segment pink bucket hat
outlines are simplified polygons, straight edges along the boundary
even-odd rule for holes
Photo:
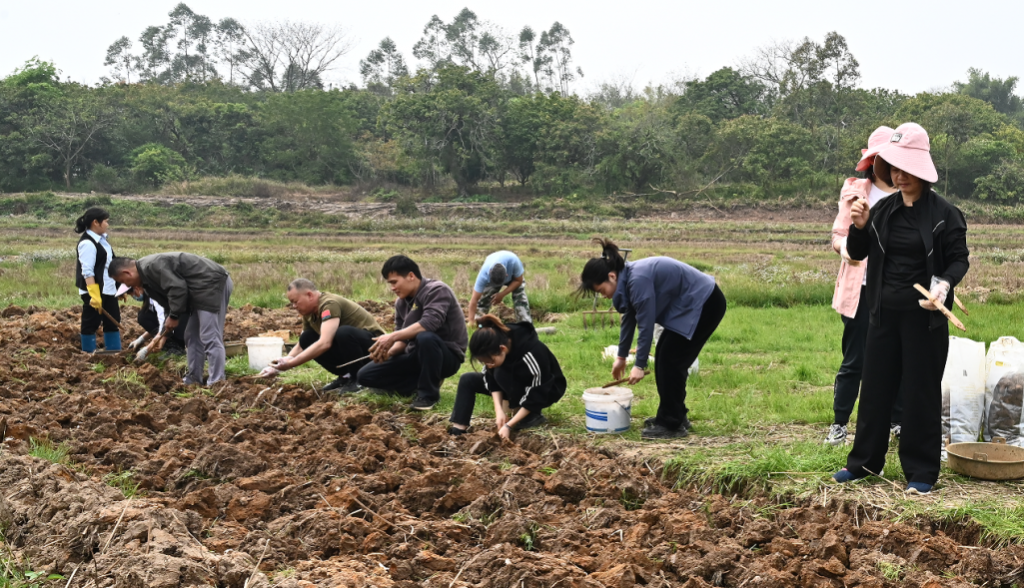
[[[927,132],[920,125],[911,122],[900,125],[891,136],[888,142],[879,149],[878,155],[891,165],[930,183],[935,183],[938,179],[938,175],[930,154],[930,142]]]
[[[856,171],[866,171],[873,163],[874,157],[882,147],[886,145],[895,131],[891,128],[887,126],[880,126],[871,133],[868,142],[868,149],[862,149],[862,157],[856,167]]]

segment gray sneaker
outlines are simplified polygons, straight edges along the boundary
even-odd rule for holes
[[[901,432],[901,424],[897,423],[891,423],[890,427],[890,431],[891,437],[895,438],[897,442],[900,440]]]
[[[839,446],[845,444],[847,437],[847,426],[836,423],[831,425],[824,443],[833,446]]]

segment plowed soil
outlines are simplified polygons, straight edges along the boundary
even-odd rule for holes
[[[445,434],[443,415],[422,416],[319,396],[313,389],[240,378],[206,389],[181,387],[180,375],[149,364],[135,367],[126,356],[106,357],[100,362],[77,351],[78,310],[6,309],[0,313],[0,434],[0,527],[17,560],[31,561],[34,569],[72,576],[74,586],[281,586],[543,588],[766,586],[1009,586],[1024,580],[1024,547],[985,548],[967,528],[947,533],[923,520],[912,525],[876,520],[872,509],[849,503],[784,506],[704,495],[672,487],[654,466],[620,457],[611,450],[524,434],[503,445],[487,428],[452,440]],[[285,311],[232,312],[227,337],[244,338],[265,330],[299,328],[294,315]],[[70,462],[61,465],[28,456],[31,437],[67,446]],[[130,470],[144,493],[129,500],[102,480],[105,474]]]

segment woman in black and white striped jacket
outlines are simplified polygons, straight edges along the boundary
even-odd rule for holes
[[[478,319],[478,328],[469,342],[470,358],[484,364],[483,372],[464,373],[460,379],[449,432],[456,436],[468,430],[477,394],[492,396],[494,403],[498,435],[507,439],[512,431],[540,426],[547,422],[541,411],[563,398],[567,385],[557,360],[548,348],[540,341],[532,324],[527,322],[505,324],[495,315],[486,315]],[[508,415],[511,409],[518,409],[512,417]]]

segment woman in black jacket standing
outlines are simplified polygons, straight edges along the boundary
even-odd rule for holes
[[[463,374],[460,379],[449,432],[454,435],[462,434],[468,429],[477,394],[492,396],[498,433],[504,440],[509,438],[511,431],[536,427],[544,424],[546,420],[541,411],[561,399],[568,385],[556,359],[544,343],[540,341],[532,324],[527,322],[504,324],[498,317],[488,314],[478,319],[478,328],[469,341],[470,357],[484,364],[484,371]],[[517,408],[515,415],[509,418],[507,413],[510,408]]]
[[[902,383],[907,411],[903,418],[899,455],[910,493],[929,493],[939,477],[941,444],[941,380],[948,352],[948,320],[913,288],[916,283],[929,287],[933,297],[951,309],[955,288],[969,269],[965,219],[961,211],[930,189],[938,177],[929,152],[929,140],[926,131],[914,122],[898,126],[889,141],[876,154],[891,165],[892,182],[900,190],[872,208],[862,199],[853,204],[847,248],[851,259],[861,260],[869,256],[866,300],[869,316],[865,363],[855,440],[845,468],[832,476],[838,482],[846,482],[882,472],[888,445],[890,411]]]

